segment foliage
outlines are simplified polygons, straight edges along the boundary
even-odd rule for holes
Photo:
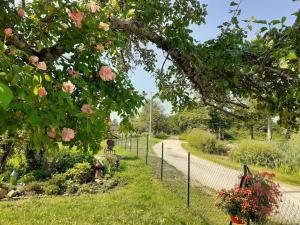
[[[157,133],[153,136],[156,138],[160,139],[164,139],[168,138],[169,135],[165,134],[167,133],[161,132],[159,133]]]
[[[76,163],[74,167],[67,170],[66,173],[67,179],[70,179],[74,181],[75,182],[82,184],[82,183],[86,183],[92,180],[93,178],[93,170],[90,164],[88,163]]]
[[[67,178],[66,174],[54,174],[49,181],[49,183],[57,186],[61,189],[60,190],[64,191],[66,189],[66,185],[65,185]]]
[[[156,134],[157,133],[164,132],[168,132],[167,117],[165,114],[163,106],[157,101],[152,100],[152,108],[151,113],[152,121],[151,125],[152,129],[152,133]],[[150,131],[149,130],[150,109],[150,104],[148,101],[148,103],[144,105],[140,112],[135,120],[133,120],[133,125],[136,130],[140,132]]]
[[[44,193],[44,190],[42,186],[42,183],[37,181],[32,181],[34,182],[28,183],[25,187],[25,191],[33,192],[37,194],[41,194]]]
[[[45,194],[50,195],[57,195],[61,193],[60,187],[58,185],[47,183],[49,182],[45,182],[43,185],[43,189]]]
[[[71,168],[77,163],[88,162],[92,164],[94,159],[93,155],[89,152],[83,152],[77,149],[70,149],[66,147],[62,147],[58,150],[53,149],[49,154],[48,152],[49,169],[52,174],[57,173],[62,173],[66,172],[69,168]]]
[[[195,147],[204,152],[206,152],[212,154],[225,154],[227,151],[225,147],[221,142],[217,140],[215,136],[208,132],[200,129],[193,129],[187,136],[187,140],[190,144],[190,145]]]
[[[32,176],[34,176],[36,180],[45,180],[50,177],[50,173],[47,171],[43,169],[37,169],[39,170],[34,170],[31,172]]]
[[[271,168],[275,168],[279,167],[281,162],[282,156],[282,154],[274,144],[269,142],[263,141],[256,141],[244,140],[238,145],[234,148],[230,154],[230,157],[235,161],[253,165],[263,166]]]
[[[26,184],[37,180],[36,179],[32,174],[33,173],[30,173],[26,174],[19,179],[20,184],[21,183],[25,183]]]
[[[69,194],[73,194],[77,193],[78,189],[79,191],[80,184],[79,184],[72,180],[67,180],[66,183],[66,193]]]
[[[300,176],[300,135],[299,133],[297,134],[293,134],[290,140],[286,143],[279,145],[279,149],[281,150],[283,157],[282,162],[282,166],[281,164],[280,169],[284,171],[286,173],[295,174],[299,174]]]
[[[223,189],[219,192],[218,199],[216,204],[218,208],[222,209],[223,211],[231,216],[233,216],[245,221],[249,218],[255,222],[264,222],[269,215],[274,212],[279,208],[279,204],[281,200],[281,194],[279,190],[279,185],[273,182],[272,178],[276,175],[265,172],[253,175],[245,176],[245,186],[241,187],[237,185],[233,188],[228,190]]]

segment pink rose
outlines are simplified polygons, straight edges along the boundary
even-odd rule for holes
[[[108,31],[109,29],[109,24],[102,22],[100,22],[99,27],[101,29],[105,31]]]
[[[48,132],[48,136],[53,139],[56,137],[56,128],[52,128],[54,127],[50,128],[50,130]]]
[[[78,78],[80,75],[80,73],[79,72],[72,69],[69,69],[68,72],[69,75],[74,78]]]
[[[63,82],[63,85],[62,90],[65,92],[72,94],[74,92],[75,86],[75,85],[70,82],[72,81],[67,81],[69,82]]]
[[[96,12],[100,11],[100,6],[96,3],[92,1],[87,4],[88,7],[92,13],[96,13]]]
[[[104,46],[100,44],[97,44],[95,48],[96,48],[96,50],[101,52],[104,51]]]
[[[9,37],[13,35],[13,30],[10,28],[6,28],[4,31],[5,36]]]
[[[81,108],[81,111],[85,113],[90,114],[93,112],[91,106],[92,105],[87,104],[83,104]]]
[[[29,60],[31,64],[35,65],[39,60],[40,59],[36,56],[30,56]]]
[[[98,78],[100,75],[100,78],[104,81],[110,81],[115,80],[116,76],[116,75],[111,69],[109,66],[102,66],[98,74]]]
[[[70,11],[68,14],[69,17],[75,22],[75,26],[79,28],[81,28],[81,24],[84,17],[84,13],[78,10],[76,11]]]
[[[68,142],[72,140],[75,136],[74,130],[73,130],[69,128],[63,128],[61,135],[63,141]]]
[[[38,90],[38,93],[39,97],[43,97],[47,95],[47,92],[45,88],[44,87],[40,87]]]
[[[43,60],[41,63],[40,61],[37,65],[37,68],[41,70],[46,71],[47,70],[47,66],[45,62]]]
[[[24,17],[25,16],[25,12],[23,8],[19,8],[17,12],[17,15],[21,17]]]
[[[7,54],[12,55],[16,55],[16,50],[12,50]]]

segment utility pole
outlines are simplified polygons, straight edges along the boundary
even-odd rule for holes
[[[150,92],[150,97],[149,112],[149,140],[150,140],[152,129],[152,92]]]

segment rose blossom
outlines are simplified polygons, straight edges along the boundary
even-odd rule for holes
[[[115,80],[116,76],[116,75],[111,69],[109,66],[102,66],[99,72],[98,73],[98,78],[100,75],[100,78],[104,81],[110,81]]]
[[[85,113],[89,114],[93,112],[91,106],[92,105],[87,104],[83,104],[81,108],[81,111]]]
[[[38,90],[38,93],[39,97],[43,97],[47,95],[47,92],[45,88],[44,87],[40,87]]]
[[[56,136],[56,128],[52,128],[54,127],[50,128],[49,132],[48,130],[48,135],[49,137],[54,139]]]
[[[108,31],[109,29],[109,24],[102,22],[100,22],[99,27],[101,29],[105,31]]]
[[[9,37],[13,35],[13,30],[10,28],[6,28],[4,31],[5,36]]]
[[[68,82],[63,82],[63,85],[62,90],[65,92],[72,94],[74,92],[75,86],[75,85],[70,82],[72,81],[66,81]]]
[[[75,136],[74,130],[73,130],[69,128],[63,128],[61,135],[63,141],[68,142],[72,140]]]
[[[75,22],[75,26],[79,28],[81,28],[81,23],[84,17],[84,13],[78,10],[76,11],[70,11],[68,14],[69,17]]]
[[[96,3],[93,1],[92,1],[87,4],[87,5],[91,12],[94,13],[98,12],[100,10],[100,6]]]
[[[25,12],[23,8],[19,8],[17,12],[17,15],[21,17],[24,17],[25,16]]]
[[[37,68],[44,71],[47,70],[47,66],[45,62],[43,61],[41,62],[39,62],[37,66]]]
[[[97,44],[95,48],[97,48],[95,49],[101,52],[104,51],[104,46],[100,44]]]
[[[30,56],[29,60],[31,64],[35,65],[39,60],[40,59],[36,56]]]

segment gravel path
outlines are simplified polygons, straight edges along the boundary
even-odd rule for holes
[[[241,174],[242,170],[240,171],[233,170],[204,159],[191,155],[191,163],[190,167],[191,175],[191,180],[193,185],[199,185],[208,187],[217,190],[224,188],[228,189],[232,187],[239,182],[238,176]],[[283,195],[283,201],[280,207],[280,217],[285,219],[290,220],[291,224],[296,225],[300,225],[300,186],[293,186],[284,184],[280,184]],[[164,145],[164,160],[181,171],[187,176],[187,152],[183,149],[182,144],[183,142],[179,140],[169,139],[163,141]],[[159,144],[154,145],[153,149],[155,153],[158,157],[161,157],[161,143],[157,143]]]

